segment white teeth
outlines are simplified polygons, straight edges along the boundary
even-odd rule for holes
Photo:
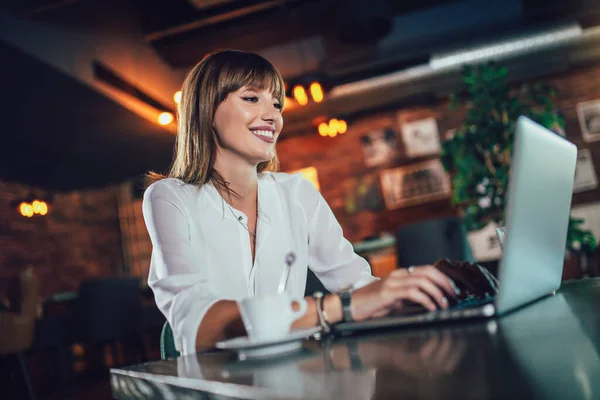
[[[254,130],[253,133],[257,135],[266,137],[271,138],[274,136],[272,131],[258,130]]]

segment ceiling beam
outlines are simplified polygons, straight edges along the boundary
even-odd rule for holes
[[[85,0],[9,0],[5,0],[0,4],[5,8],[22,18],[30,19],[39,17],[43,14],[50,12],[58,11],[65,8],[84,1]]]
[[[186,68],[194,64],[206,54],[219,49],[231,48],[249,51],[256,51],[278,45],[314,36],[331,30],[333,18],[330,11],[330,3],[309,1],[278,8],[273,8],[239,18],[232,22],[226,24],[206,25],[196,30],[169,36],[154,40],[149,40],[151,44],[172,67],[179,68]]]
[[[280,5],[280,0],[271,0],[224,12],[207,16],[203,18],[186,22],[162,29],[145,35],[145,40],[149,42],[155,41],[169,37],[179,35],[188,32],[223,23],[240,18],[252,15],[268,10],[270,10]]]

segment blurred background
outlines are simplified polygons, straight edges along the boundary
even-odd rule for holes
[[[510,139],[516,116],[524,112],[579,146],[579,155],[569,238],[565,248],[565,279],[584,279],[598,274],[595,238],[600,234],[600,197],[595,156],[600,155],[600,3],[595,0],[346,0],[250,0],[0,0],[0,117],[0,307],[6,315],[32,317],[25,334],[2,325],[1,363],[10,398],[27,398],[32,392],[39,398],[111,397],[106,368],[160,358],[158,340],[163,320],[146,285],[151,246],[141,214],[142,175],[149,170],[166,172],[174,150],[178,93],[186,72],[209,52],[229,48],[255,52],[267,58],[282,72],[286,85],[285,127],[277,147],[282,172],[300,172],[317,186],[330,205],[357,253],[367,257],[377,276],[417,262],[433,262],[441,256],[475,260],[495,271],[501,253],[493,230],[502,224],[503,196],[510,160]],[[467,156],[479,148],[480,159]]]

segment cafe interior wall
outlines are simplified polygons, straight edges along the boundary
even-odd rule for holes
[[[16,183],[0,182],[0,301],[4,296],[7,279],[25,265],[33,265],[41,278],[43,299],[57,292],[76,290],[80,282],[86,278],[112,275],[128,271],[127,265],[132,263],[123,247],[123,222],[119,212],[122,201],[123,185],[115,185],[99,189],[52,194]],[[347,212],[345,190],[355,178],[370,174],[377,177],[381,170],[411,164],[436,157],[410,158],[403,156],[402,139],[398,136],[400,157],[389,165],[377,167],[365,167],[359,136],[369,130],[390,125],[399,131],[399,121],[408,122],[431,117],[435,118],[440,134],[459,126],[464,110],[450,111],[446,100],[410,105],[384,111],[376,111],[359,119],[349,120],[349,128],[346,134],[332,138],[324,138],[318,135],[317,130],[283,139],[277,146],[283,172],[308,167],[316,168],[321,192],[341,224],[346,237],[353,242],[388,231],[392,232],[403,224],[455,214],[448,198],[392,210]],[[585,142],[582,137],[576,110],[576,103],[600,98],[600,65],[589,65],[558,75],[542,78],[558,89],[557,105],[566,118],[565,128],[568,139],[576,143],[579,148],[590,148],[597,174],[599,173],[600,142]],[[15,202],[32,194],[53,198],[48,216],[27,218],[18,214]],[[575,206],[600,202],[600,188],[574,194],[573,202]],[[132,198],[133,206],[139,209],[139,199]],[[148,241],[147,236],[138,233],[141,241]],[[136,222],[137,230],[143,229],[143,225]],[[133,212],[138,221],[140,212]]]
[[[0,302],[5,297],[7,280],[25,266],[32,265],[41,282],[40,289],[42,298],[47,298],[53,294],[77,289],[80,282],[91,277],[102,277],[114,275],[123,267],[123,260],[117,201],[120,185],[114,185],[94,190],[78,191],[63,193],[51,193],[24,185],[0,181]],[[18,211],[16,204],[32,196],[50,202],[48,214],[44,216],[23,217]]]
[[[375,211],[347,212],[345,204],[348,195],[345,190],[355,178],[373,173],[377,178],[382,170],[412,164],[437,157],[410,158],[405,155],[400,130],[400,124],[433,117],[436,121],[441,139],[447,131],[458,127],[465,113],[464,109],[451,110],[446,98],[421,105],[407,105],[388,111],[375,112],[354,121],[350,121],[347,133],[333,138],[320,136],[315,126],[313,131],[282,140],[278,145],[278,153],[283,171],[292,171],[313,166],[317,172],[320,189],[342,226],[346,237],[353,242],[385,232],[393,233],[401,225],[427,219],[457,214],[449,199],[426,202],[408,207]],[[538,78],[557,87],[558,94],[555,103],[565,117],[565,129],[567,138],[575,143],[579,149],[590,149],[598,175],[600,160],[600,141],[588,142],[583,140],[576,109],[577,103],[600,99],[600,65],[589,65],[558,74]],[[359,137],[371,129],[389,126],[396,130],[398,147],[400,156],[389,164],[376,167],[366,167]],[[600,188],[574,194],[573,206],[592,203],[600,201]]]

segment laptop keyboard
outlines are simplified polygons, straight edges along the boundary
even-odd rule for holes
[[[494,296],[488,296],[481,298],[474,296],[469,296],[465,298],[457,300],[456,304],[449,307],[448,308],[449,311],[457,310],[474,307],[482,306],[486,304],[490,303],[494,301],[496,297]]]
[[[434,313],[441,313],[446,314],[451,311],[455,311],[473,308],[476,307],[480,307],[493,302],[495,300],[495,296],[478,297],[473,295],[461,299],[457,299],[455,304],[451,305],[445,310],[439,309],[435,311],[431,312],[426,309],[420,304],[410,302],[402,308],[391,313],[391,316],[398,316]]]

